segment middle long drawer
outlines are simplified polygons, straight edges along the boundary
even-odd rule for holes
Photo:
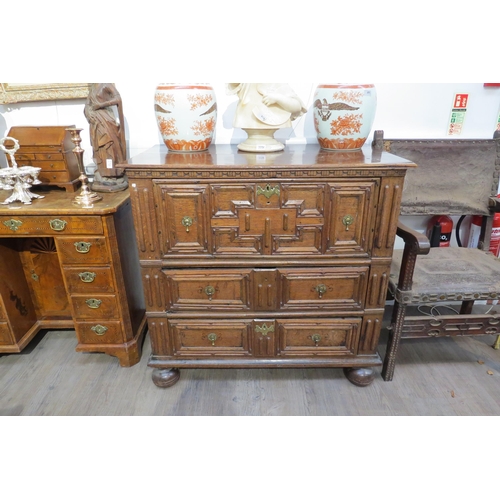
[[[166,279],[167,297],[167,311],[180,312],[190,310],[234,310],[261,311],[319,309],[350,311],[363,310],[366,291],[366,285],[369,268],[366,266],[312,269],[306,268],[257,269],[200,270],[163,270]]]

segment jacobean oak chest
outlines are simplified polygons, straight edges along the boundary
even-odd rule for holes
[[[171,387],[179,378],[181,368],[343,367],[347,378],[356,385],[367,386],[374,380],[374,368],[382,363],[377,352],[405,172],[413,163],[388,153],[367,149],[351,152],[328,152],[315,145],[288,146],[284,152],[263,154],[243,153],[228,145],[217,145],[206,152],[181,154],[168,152],[164,146],[157,146],[118,166],[128,175],[152,351],[148,366],[154,367],[153,380],[158,387]]]

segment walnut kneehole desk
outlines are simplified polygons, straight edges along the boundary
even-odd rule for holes
[[[153,380],[159,387],[167,387],[178,381],[180,368],[218,368],[321,367],[344,368],[347,378],[356,385],[365,386],[374,380],[373,367],[382,364],[377,351],[405,174],[415,164],[391,154],[366,149],[352,152],[327,152],[315,145],[289,146],[281,153],[256,154],[238,152],[235,146],[216,145],[204,153],[169,153],[165,146],[157,146],[116,167],[125,170],[129,180],[152,352],[148,365],[154,368]]]
[[[17,203],[0,206],[0,353],[20,353],[41,329],[75,329],[77,341],[76,351],[101,352],[118,357],[121,366],[132,366],[139,361],[146,324],[144,301],[128,190],[123,192],[103,194],[103,200],[95,204],[92,210],[73,205],[74,193],[57,190],[41,192],[46,198],[34,200],[30,206]],[[0,201],[4,201],[10,193],[1,191]]]

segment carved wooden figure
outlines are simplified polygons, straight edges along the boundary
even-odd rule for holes
[[[128,187],[126,176],[117,174],[116,165],[126,160],[126,145],[124,129],[124,121],[121,96],[112,83],[93,83],[90,88],[89,95],[85,106],[84,113],[90,125],[90,138],[93,149],[93,159],[97,166],[93,186],[93,190],[101,192],[120,191]]]

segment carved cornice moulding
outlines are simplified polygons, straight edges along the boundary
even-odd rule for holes
[[[61,100],[87,98],[89,91],[90,83],[47,83],[39,84],[17,83],[0,83],[0,104],[12,104],[22,102],[28,102],[54,100]]]

